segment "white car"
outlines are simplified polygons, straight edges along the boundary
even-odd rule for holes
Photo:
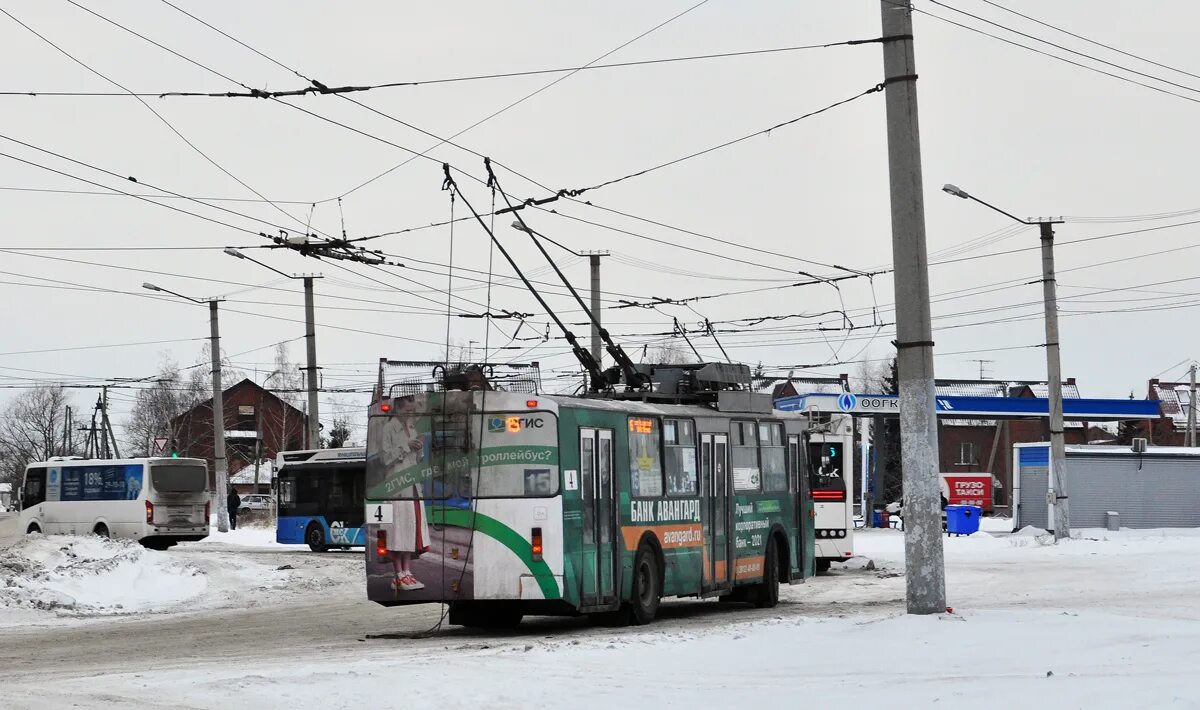
[[[255,511],[260,510],[271,510],[273,506],[273,496],[266,494],[246,494],[241,496],[241,502],[239,508],[239,512]]]

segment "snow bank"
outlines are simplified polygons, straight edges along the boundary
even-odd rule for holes
[[[24,609],[47,610],[80,615],[98,615],[148,611],[188,600],[203,594],[207,586],[206,578],[196,569],[173,559],[166,553],[147,550],[137,543],[125,540],[109,540],[93,536],[52,536],[30,535],[0,553],[0,617],[5,611]]]
[[[274,527],[242,527],[223,533],[219,532],[214,520],[208,537],[196,543],[187,543],[196,545],[219,544],[232,545],[242,547],[273,547],[281,549],[295,549],[305,547],[294,545],[284,545],[276,542],[276,531]]]

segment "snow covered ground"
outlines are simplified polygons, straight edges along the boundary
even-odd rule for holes
[[[350,570],[362,563],[359,555],[289,555],[332,577],[331,586],[287,598],[270,591],[238,592],[273,615],[237,642],[218,648],[189,649],[185,641],[175,658],[133,644],[111,651],[121,662],[83,662],[69,655],[68,628],[34,639],[58,656],[44,665],[0,651],[0,671],[9,681],[0,691],[10,707],[121,705],[131,707],[425,707],[441,705],[517,708],[570,704],[573,708],[628,707],[841,707],[877,703],[892,707],[1010,708],[1045,704],[1061,708],[1200,707],[1200,604],[1194,603],[1200,583],[1200,530],[1130,531],[1083,531],[1078,538],[1054,546],[1046,536],[981,534],[945,540],[950,613],[918,618],[904,615],[903,536],[899,531],[857,531],[854,548],[866,557],[802,585],[785,588],[781,606],[767,611],[686,600],[664,604],[660,620],[650,627],[618,629],[590,626],[578,620],[533,620],[515,634],[482,634],[453,629],[414,639],[437,619],[435,607],[381,608],[361,603],[361,582]],[[256,555],[274,563],[283,557],[246,548],[194,545],[179,561],[237,567]],[[98,621],[118,639],[152,637],[156,626],[135,626],[126,618]],[[209,573],[207,597],[234,578]],[[326,602],[312,607],[315,594]]]

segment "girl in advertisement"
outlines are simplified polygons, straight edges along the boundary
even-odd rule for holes
[[[394,573],[393,587],[400,591],[417,591],[426,586],[415,577],[412,568],[412,560],[429,550],[429,532],[419,483],[399,490],[398,499],[391,502],[393,512],[391,530],[387,537],[387,546]],[[396,413],[387,420],[381,449],[396,457],[385,464],[389,477],[431,461],[431,444],[429,434],[418,431],[414,400],[410,398],[400,398],[395,401]]]

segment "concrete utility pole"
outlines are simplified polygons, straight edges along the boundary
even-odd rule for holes
[[[590,306],[594,319],[591,328],[591,353],[596,362],[602,366],[603,348],[600,335],[601,313],[601,299],[600,260],[602,256],[609,256],[609,251],[591,251],[586,253],[589,259],[591,276],[591,295]]]
[[[945,613],[946,603],[938,465],[938,437],[935,404],[933,354],[918,117],[911,3],[907,0],[881,0],[882,25],[893,245],[899,396],[904,497],[907,611],[911,614]]]
[[[216,485],[213,494],[213,503],[217,511],[218,531],[225,532],[229,531],[229,521],[226,497],[229,488],[225,444],[223,396],[223,389],[221,377],[221,361],[219,337],[218,306],[220,299],[213,298],[206,301],[181,294],[147,282],[142,287],[148,290],[166,293],[199,304],[208,303],[210,318],[210,346],[212,362],[212,416],[214,433],[213,452]]]
[[[1187,447],[1196,447],[1196,401],[1197,383],[1196,379],[1197,371],[1197,367],[1194,362],[1190,368],[1190,388],[1188,414],[1187,435]]]
[[[1055,541],[1070,537],[1069,501],[1067,492],[1065,443],[1062,396],[1062,382],[1053,241],[1054,236],[1053,225],[1062,224],[1063,220],[1046,219],[1030,220],[1020,218],[948,183],[942,189],[950,195],[977,202],[1020,223],[1039,226],[1040,231],[1043,278],[1044,318],[1046,338],[1047,378],[1050,441],[1051,445],[1051,473],[1048,492],[1048,502],[1052,510]]]
[[[1062,221],[1039,221],[1043,270],[1043,284],[1048,380],[1048,396],[1051,442],[1051,462],[1053,487],[1049,493],[1053,496],[1054,510],[1054,535],[1056,541],[1070,537],[1069,506],[1066,479],[1066,462],[1062,394],[1062,384],[1053,241],[1053,225]]]
[[[249,256],[234,248],[224,248],[224,253],[235,258],[247,260],[290,279],[303,281],[305,306],[306,338],[306,355],[307,393],[308,398],[307,411],[306,448],[318,448],[320,427],[318,395],[318,380],[319,368],[316,361],[315,320],[313,283],[315,278],[322,278],[320,274],[300,276],[288,274]]]
[[[313,283],[313,276],[303,276],[305,300],[307,372],[308,406],[308,448],[316,448],[320,447],[319,438],[320,426],[318,400],[318,369],[316,359],[315,325]]]
[[[210,315],[213,396],[212,400],[214,435],[214,465],[216,480],[216,505],[218,516],[218,530],[226,533],[229,529],[228,509],[225,500],[229,488],[225,444],[223,394],[218,316],[218,299],[213,299],[208,302]]]

